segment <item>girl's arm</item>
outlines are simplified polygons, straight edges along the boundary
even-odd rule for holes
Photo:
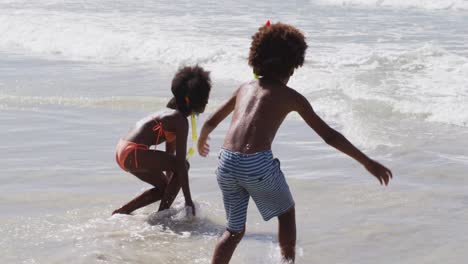
[[[371,159],[359,150],[340,133],[329,126],[316,114],[307,99],[299,93],[295,92],[293,103],[294,111],[297,111],[308,125],[328,144],[351,157],[360,163],[374,176],[383,184],[387,185],[392,175],[391,171],[379,163]]]
[[[176,146],[175,141],[169,142],[166,141],[165,149],[166,153],[174,155],[176,152]]]
[[[160,206],[158,211],[168,209],[174,200],[181,187],[184,195],[186,206],[192,207],[192,213],[195,214],[193,203],[191,196],[188,178],[188,162],[186,162],[186,150],[188,131],[188,122],[186,118],[181,116],[176,122],[176,143],[166,144],[166,150],[176,154],[175,171],[174,177],[171,177],[167,186],[164,194],[161,200]],[[168,176],[173,173],[169,173]]]
[[[195,214],[194,206],[192,201],[189,183],[188,176],[188,169],[186,160],[187,150],[187,140],[189,127],[187,118],[184,117],[177,120],[176,139],[176,165],[177,177],[182,189],[185,200],[186,206],[190,206],[193,210],[193,214]]]
[[[173,155],[176,153],[176,146],[175,141],[169,142],[166,141],[165,148],[166,153]],[[174,173],[171,171],[166,171],[166,176],[169,181]]]
[[[201,130],[200,136],[198,140],[197,146],[199,154],[205,158],[208,154],[209,150],[209,145],[206,143],[209,135],[219,124],[221,122],[234,110],[235,105],[237,96],[239,89],[237,89],[230,98],[221,105],[206,121],[203,126]]]

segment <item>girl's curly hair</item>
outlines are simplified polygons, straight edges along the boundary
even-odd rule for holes
[[[248,62],[253,68],[254,73],[260,76],[271,77],[289,77],[292,73],[293,70],[303,65],[305,54],[307,47],[303,33],[291,25],[280,23],[276,23],[269,26],[265,25],[259,28],[259,31],[252,36],[252,41],[249,54]]]
[[[208,101],[211,88],[211,80],[208,71],[205,71],[201,66],[195,65],[197,66],[186,66],[179,69],[173,78],[171,90],[174,96],[168,103],[167,106],[172,109],[176,109],[187,115],[192,112],[199,113],[203,112]]]

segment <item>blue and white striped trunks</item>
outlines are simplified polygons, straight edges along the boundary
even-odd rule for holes
[[[218,160],[218,167],[216,171],[218,183],[222,192],[227,221],[227,228],[231,231],[238,232],[243,230],[245,225],[248,205],[250,196],[252,197],[265,221],[282,214],[295,205],[294,201],[280,167],[280,163],[278,159],[274,159],[271,150],[264,151],[251,154],[244,154],[239,152],[235,152],[222,148],[219,153]]]

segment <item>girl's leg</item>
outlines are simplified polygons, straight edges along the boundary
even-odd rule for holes
[[[163,171],[174,171],[175,158],[170,154],[160,151],[146,151],[138,151],[138,168],[135,168],[134,163],[134,153],[130,154],[127,159],[126,165],[130,172],[131,173],[141,180],[154,186],[154,188],[148,190],[139,195],[120,208],[114,211],[112,214],[129,214],[133,211],[162,199],[163,195],[168,184],[168,180]]]
[[[295,257],[296,233],[295,210],[294,206],[287,211],[278,217],[279,223],[278,237],[282,255],[284,259],[290,263],[294,263]]]
[[[161,199],[163,195],[166,188],[166,183],[155,179],[154,174],[132,173],[141,180],[151,184],[156,187],[147,190],[130,201],[129,202],[113,212],[112,214],[129,214],[134,211],[142,207],[146,206],[155,202]],[[159,173],[163,174],[156,178],[162,179],[166,176],[161,172]]]
[[[240,232],[233,232],[226,230],[220,240],[217,244],[215,250],[212,260],[212,264],[225,264],[229,263],[235,249],[243,237],[245,232],[245,228]]]

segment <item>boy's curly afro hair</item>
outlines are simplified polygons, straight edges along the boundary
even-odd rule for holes
[[[173,78],[171,90],[174,96],[166,106],[172,109],[176,109],[187,115],[192,112],[199,113],[203,112],[208,101],[211,88],[211,80],[208,71],[205,71],[201,66],[195,65],[197,66],[186,66],[179,69]]]
[[[281,78],[288,77],[292,74],[293,70],[303,65],[305,54],[307,47],[303,33],[291,25],[280,23],[276,23],[269,26],[265,25],[259,28],[259,31],[252,36],[252,41],[248,61],[249,65],[253,67],[253,70],[256,75],[267,77],[277,77]]]

